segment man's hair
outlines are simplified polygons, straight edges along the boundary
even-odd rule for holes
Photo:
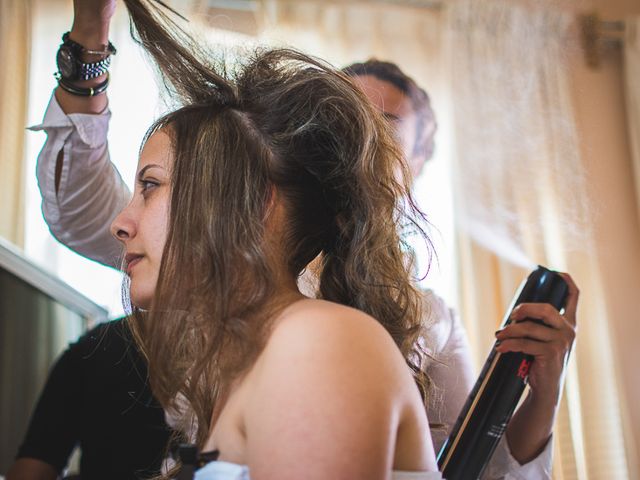
[[[369,75],[386,82],[390,83],[410,98],[416,117],[416,138],[412,154],[413,158],[422,156],[426,162],[431,158],[434,148],[434,136],[436,129],[436,121],[429,97],[425,90],[419,87],[415,81],[407,75],[394,63],[371,59],[364,62],[352,64],[344,68],[343,72],[352,77]],[[430,124],[434,126],[429,128]]]

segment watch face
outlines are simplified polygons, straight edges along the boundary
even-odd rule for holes
[[[72,51],[67,47],[62,45],[58,51],[57,58],[57,66],[61,76],[65,79],[70,80],[76,80],[77,72],[76,61]]]

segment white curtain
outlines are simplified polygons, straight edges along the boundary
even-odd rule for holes
[[[440,10],[379,2],[303,2],[263,0],[261,14],[263,38],[309,51],[340,65],[372,57],[395,61],[431,93],[438,120],[437,152],[445,173],[437,179],[455,198],[455,212],[444,208],[445,216],[435,219],[438,226],[456,216],[457,241],[445,243],[444,248],[456,247],[456,261],[445,256],[444,269],[456,270],[458,302],[472,342],[473,352],[478,366],[483,362],[497,326],[519,283],[536,263],[571,272],[581,288],[578,341],[570,364],[566,389],[555,433],[554,479],[629,479],[625,453],[634,434],[629,431],[626,444],[623,422],[628,407],[618,393],[607,314],[607,299],[602,296],[601,281],[589,218],[591,214],[574,119],[568,61],[571,55],[580,55],[575,33],[570,29],[573,18],[546,2],[544,9],[518,7],[514,2],[444,1]],[[445,193],[424,206],[429,214],[450,199]],[[438,189],[439,185],[417,183],[418,196],[425,189]]]
[[[640,17],[636,17],[629,19],[626,23],[624,45],[625,77],[625,90],[628,121],[628,130],[634,169],[636,196],[638,208],[638,213],[640,216],[640,79]]]
[[[618,393],[605,299],[602,294],[593,234],[589,226],[590,209],[575,125],[568,62],[570,56],[579,54],[571,29],[572,17],[547,7],[543,10],[519,7],[512,2],[461,0],[450,4],[447,21],[450,57],[450,78],[454,125],[454,185],[458,226],[458,243],[461,268],[462,312],[479,360],[483,358],[495,327],[511,297],[518,280],[536,263],[571,272],[581,290],[578,339],[571,361],[564,396],[556,429],[554,479],[629,479],[625,453],[625,442],[622,421],[627,407]]]
[[[1,0],[0,5],[0,58],[0,104],[2,108],[0,115],[0,211],[0,235],[21,248],[24,240],[24,154],[25,136],[24,127],[26,122],[29,76],[29,56],[31,48],[31,12],[32,6],[30,0]]]
[[[635,16],[627,19],[625,23],[624,50],[624,78],[627,121],[627,129],[631,156],[633,180],[638,218],[640,218],[640,16]],[[634,465],[636,475],[640,475],[640,460],[637,455],[640,438],[637,431],[628,433],[628,450],[632,449],[631,445],[634,441],[636,456],[628,455],[629,462]],[[639,416],[636,409],[635,415],[631,415],[627,421],[637,429]],[[634,392],[640,391],[635,384],[627,391]],[[626,332],[627,328],[623,324],[621,331]]]

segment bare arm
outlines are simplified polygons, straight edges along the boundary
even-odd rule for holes
[[[10,468],[7,475],[6,480],[55,480],[59,477],[56,471],[51,465],[40,460],[29,458],[20,458],[14,462],[14,463]]]

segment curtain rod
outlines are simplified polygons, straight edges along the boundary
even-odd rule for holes
[[[434,10],[438,10],[442,8],[444,0],[359,0],[358,3],[371,4],[388,4],[401,6],[416,7]],[[258,10],[259,0],[208,0],[206,5],[210,8],[220,8],[232,10],[253,11]],[[336,4],[345,3],[344,0],[328,0],[328,3]],[[297,0],[305,2],[318,2],[318,0]]]
[[[618,48],[622,45],[625,31],[625,23],[622,21],[602,21],[597,13],[579,15],[581,39],[587,65],[592,68],[596,69],[600,67],[602,61],[602,57],[605,52],[614,48]]]
[[[395,5],[412,7],[416,7],[434,10],[440,10],[443,6],[443,0],[369,0],[369,2],[363,2],[366,3],[372,3],[391,4]]]

